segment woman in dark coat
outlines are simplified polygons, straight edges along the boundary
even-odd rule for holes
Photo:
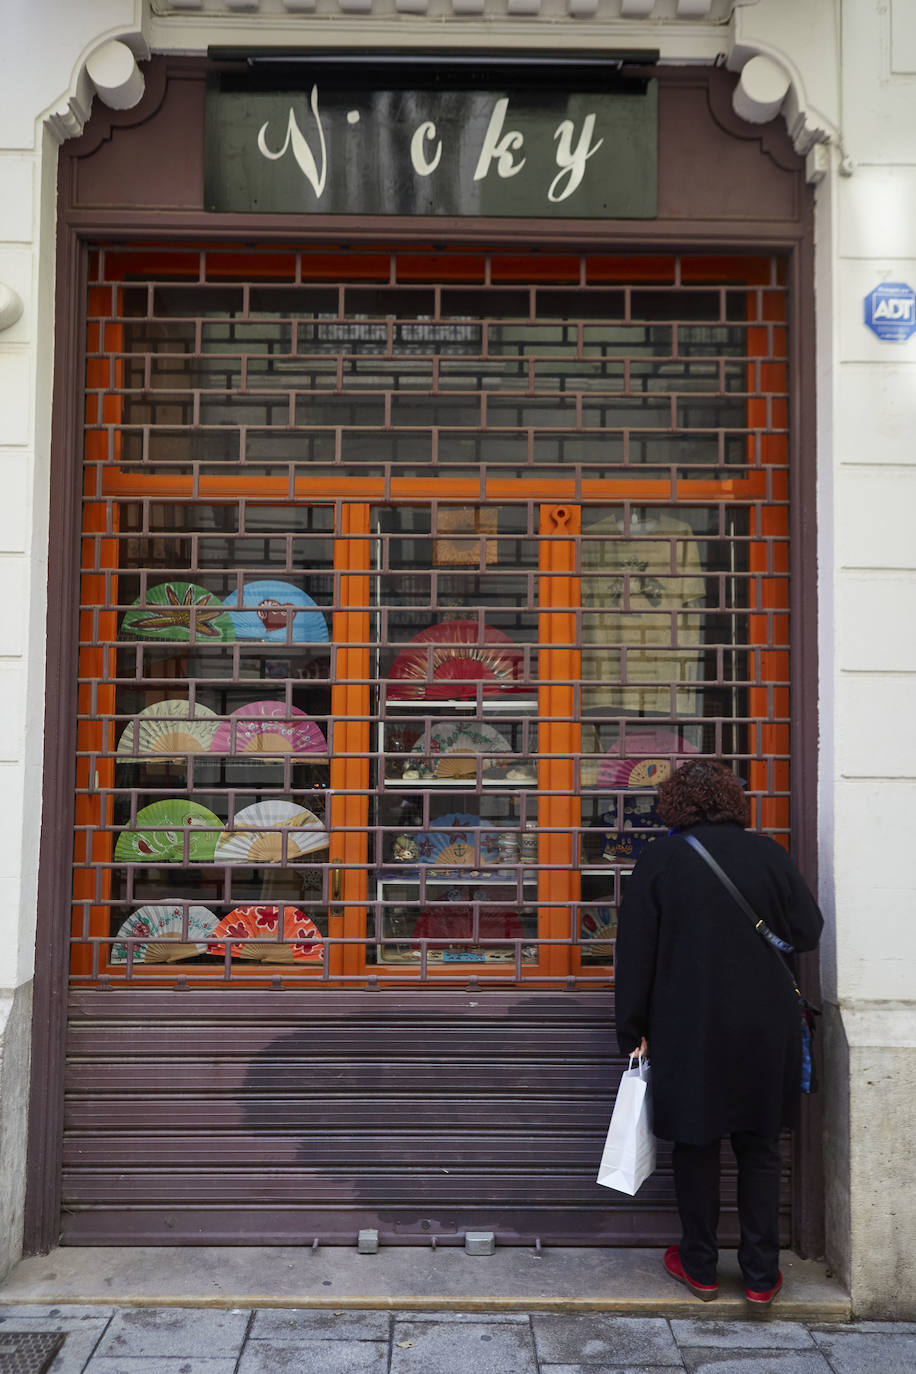
[[[801,952],[815,948],[824,922],[816,903],[788,853],[772,839],[746,831],[750,805],[739,779],[725,764],[695,760],[685,764],[659,786],[657,811],[672,833],[647,846],[625,888],[616,946],[616,1011],[619,1046],[624,1055],[647,1042],[652,1068],[655,1133],[674,1142],[672,1161],[683,1240],[665,1253],[665,1269],[705,1301],[718,1295],[716,1278],[721,1136],[730,1135],[738,1163],[739,1261],[749,1302],[769,1303],[782,1285],[778,1261],[778,1217],[781,1162],[778,1139],[781,1129],[796,1124],[800,1095],[801,1056],[799,1007],[780,955],[764,941],[716,875],[683,838],[687,833],[698,838],[775,935]]]

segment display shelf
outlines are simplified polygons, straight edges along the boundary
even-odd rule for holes
[[[416,778],[390,777],[384,776],[383,785],[389,788],[422,789],[440,789],[472,791],[477,787],[477,778]],[[483,777],[480,784],[483,789],[498,789],[537,788],[537,778],[523,779],[500,779]]]
[[[528,736],[530,713],[538,706],[535,698],[516,698],[512,703],[499,703],[500,709],[490,714],[488,702],[479,716],[475,704],[451,699],[435,703],[402,703],[412,708],[402,715],[389,710],[378,724],[379,777],[382,788],[415,791],[435,790],[499,792],[536,789],[538,782],[537,755]],[[509,716],[507,705],[518,707],[515,720]],[[386,749],[389,738],[396,744],[389,758]],[[497,721],[502,729],[493,729],[492,720]],[[416,706],[423,706],[422,720]]]
[[[385,717],[389,718],[404,710],[408,716],[423,713],[433,715],[458,711],[466,715],[475,715],[480,705],[481,714],[507,714],[514,710],[528,712],[537,710],[538,704],[537,695],[521,695],[513,696],[508,694],[500,697],[483,697],[480,703],[475,699],[425,699],[387,699],[385,705]]]
[[[427,947],[427,965],[461,963],[513,965],[516,957],[514,948],[465,948],[445,949]],[[421,951],[418,947],[407,950],[395,949],[376,943],[378,963],[418,966],[421,962]],[[537,962],[537,945],[527,944],[522,946],[522,962],[529,964]]]
[[[426,870],[425,883],[427,887],[436,886],[448,887],[461,886],[505,886],[515,888],[519,880],[508,871],[512,866],[506,865],[497,870],[452,870],[445,874],[434,873],[430,870]],[[420,869],[412,865],[402,870],[384,870],[376,873],[377,888],[393,885],[418,886],[420,881]],[[537,872],[525,866],[522,879],[523,885],[533,887],[537,885]]]
[[[528,799],[537,787],[536,714],[539,705],[535,694],[475,699],[456,698],[389,700],[377,727],[379,795],[389,799],[380,806],[395,807],[399,793],[402,806],[413,807],[424,791],[442,799],[452,793],[451,809],[460,807],[465,797],[486,795],[488,803],[469,809],[487,813],[488,819],[456,816],[455,829],[462,832],[478,825],[495,824],[496,831],[515,830],[522,837],[519,816],[533,805]],[[496,857],[494,841],[475,834],[471,863],[462,862],[469,854],[443,856],[420,862],[416,850],[404,853],[405,862],[384,862],[374,872],[374,898],[385,906],[385,942],[376,945],[376,963],[419,968],[422,937],[408,934],[417,915],[416,903],[428,904],[444,922],[443,934],[424,943],[427,964],[442,971],[450,965],[497,965],[511,971],[518,959],[516,944],[492,943],[486,934],[494,905],[509,907],[525,925],[526,940],[520,957],[527,965],[537,960],[536,915],[532,914],[538,891],[537,858],[528,856],[511,861]],[[447,920],[449,912],[461,908],[465,923],[472,904],[482,907],[483,936],[476,942],[451,933]],[[404,768],[415,776],[402,777]],[[505,776],[516,770],[524,776]],[[406,926],[403,943],[400,926]]]

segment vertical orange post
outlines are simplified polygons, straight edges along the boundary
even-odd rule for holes
[[[77,747],[73,898],[73,946],[71,962],[73,974],[86,974],[92,971],[92,948],[85,936],[108,937],[110,920],[108,902],[112,887],[110,867],[113,851],[111,788],[114,782],[115,708],[115,670],[118,613],[106,607],[117,598],[117,577],[113,575],[106,587],[106,571],[118,568],[118,511],[100,499],[98,475],[108,456],[108,429],[89,426],[116,425],[120,418],[121,361],[117,358],[112,378],[110,357],[89,357],[87,364],[86,437],[84,480],[84,511],[80,590],[79,632],[79,677],[82,683],[78,699]],[[117,353],[122,347],[123,329],[104,318],[112,309],[112,296],[109,288],[90,288],[89,313],[97,318],[89,324],[88,353],[101,353],[103,344],[106,353]],[[114,382],[115,393],[104,390]],[[94,694],[87,682],[96,682]],[[100,958],[100,969],[108,962]]]
[[[539,513],[539,591],[538,786],[539,862],[542,866],[539,880],[540,934],[543,939],[571,939],[570,913],[580,891],[575,836],[581,818],[575,771],[581,744],[581,730],[575,713],[575,687],[581,673],[581,657],[576,634],[576,617],[581,585],[575,574],[577,537],[580,527],[580,510],[574,505],[542,506]],[[548,974],[566,975],[572,967],[572,946],[549,945],[542,948],[541,969]]]
[[[752,614],[748,617],[751,670],[756,679],[749,691],[750,789],[761,796],[753,824],[779,833],[775,837],[787,844],[789,819],[789,732],[788,519],[787,365],[784,360],[786,339],[785,322],[785,297],[782,291],[763,294],[762,321],[748,328],[747,354],[760,361],[749,362],[748,427],[759,431],[759,462],[768,479],[764,502],[751,509],[749,560]],[[757,293],[748,294],[749,318],[757,318]]]
[[[342,503],[340,537],[335,543],[334,564],[340,599],[333,618],[333,643],[337,646],[332,698],[333,738],[330,771],[331,800],[329,861],[331,866],[331,896],[340,902],[329,918],[332,975],[356,976],[365,969],[365,949],[358,944],[334,945],[334,940],[362,940],[366,933],[369,800],[370,706],[370,583],[371,549],[368,504]]]

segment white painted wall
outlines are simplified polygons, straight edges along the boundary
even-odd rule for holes
[[[142,25],[142,0],[43,0],[35,5],[20,4],[4,19],[4,71],[0,83],[0,282],[16,291],[25,305],[19,321],[0,333],[0,989],[13,989],[30,980],[33,972],[44,721],[45,629],[48,540],[48,482],[53,374],[53,318],[57,144],[46,128],[46,117],[56,112],[71,120],[73,109],[87,115],[92,94],[80,75],[87,53],[112,34],[128,31],[136,44]]]
[[[912,1105],[916,1082],[916,795],[916,536],[916,336],[903,343],[882,342],[864,325],[864,298],[879,282],[902,281],[916,287],[916,7],[908,0],[878,3],[842,2],[839,132],[848,175],[839,175],[838,158],[818,198],[819,554],[823,623],[821,629],[821,868],[835,929],[824,950],[824,992],[838,1010],[829,1020],[828,1063],[833,1090],[827,1106],[827,1203],[829,1252],[861,1315],[893,1317],[916,1315],[916,1196],[912,1187]]]
[[[38,146],[0,151],[0,281],[15,290],[24,303],[23,315],[0,337],[0,653],[0,988],[11,989],[31,978],[32,960],[43,727],[39,712],[44,694],[44,639],[43,608],[47,576],[46,489],[50,423],[49,361],[40,357],[39,340],[50,338],[53,277],[49,280],[41,242],[42,217],[53,223],[54,203],[42,174],[42,134],[32,125]]]
[[[843,51],[857,54],[842,70],[843,138],[855,170],[836,184],[835,333],[836,337],[833,463],[836,519],[836,658],[832,673],[835,693],[837,989],[841,1002],[916,1001],[916,882],[912,861],[916,838],[916,441],[916,335],[905,343],[881,342],[863,323],[863,296],[882,280],[916,284],[916,7],[902,0],[886,6],[852,2],[843,6]]]

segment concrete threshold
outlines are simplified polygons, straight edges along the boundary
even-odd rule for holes
[[[701,1317],[725,1319],[774,1316],[782,1320],[847,1321],[851,1318],[850,1298],[821,1262],[801,1260],[786,1251],[781,1259],[785,1288],[769,1309],[753,1309],[744,1299],[735,1252],[722,1252],[719,1272],[720,1294],[716,1301],[703,1304],[662,1270],[662,1249],[501,1247],[491,1256],[468,1256],[461,1247],[382,1247],[377,1254],[360,1255],[354,1247],[66,1247],[21,1261],[0,1285],[0,1304],[101,1304],[107,1306],[242,1308],[306,1308],[450,1311],[553,1311]]]

